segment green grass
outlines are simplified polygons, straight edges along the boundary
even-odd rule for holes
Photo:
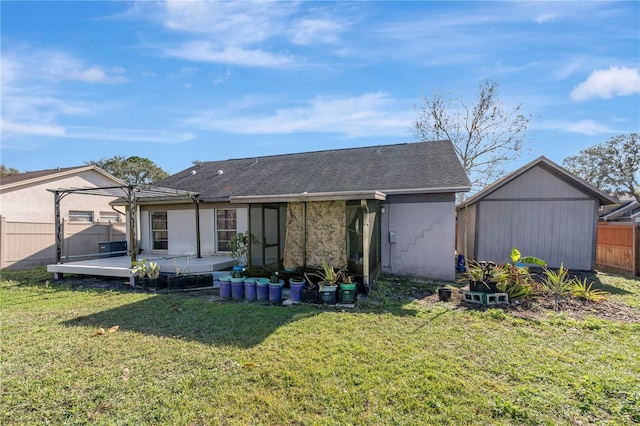
[[[467,310],[446,302],[426,306],[394,295],[393,287],[407,293],[433,284],[381,282],[369,302],[354,310],[338,310],[312,306],[278,307],[217,302],[205,297],[80,289],[46,282],[50,277],[40,268],[18,273],[4,271],[0,284],[1,331],[0,424],[320,424],[632,424],[640,421],[640,324],[623,324],[591,318],[580,322],[558,314],[543,320],[520,320],[499,309]],[[611,274],[600,276],[598,285],[618,291],[611,298],[633,304],[639,300],[640,281]],[[119,325],[118,331],[95,337],[96,329]]]

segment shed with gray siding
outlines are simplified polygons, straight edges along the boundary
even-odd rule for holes
[[[595,265],[598,212],[600,205],[614,204],[617,200],[544,157],[540,157],[491,185],[457,206],[457,228],[456,249],[469,259],[493,261],[501,263],[507,260],[512,247],[516,247],[525,255],[535,256],[544,259],[550,267],[558,267],[562,264],[572,270],[593,270]]]

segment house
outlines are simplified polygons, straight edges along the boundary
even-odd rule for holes
[[[457,228],[456,249],[469,259],[493,261],[499,263],[504,262],[508,257],[512,247],[517,247],[523,255],[536,256],[546,261],[550,267],[558,267],[562,264],[571,270],[593,270],[595,265],[598,212],[600,206],[616,203],[617,199],[603,192],[544,157],[540,157],[494,183],[457,206]]]
[[[619,204],[613,205],[611,209],[601,211],[600,216],[600,220],[604,222],[636,223],[640,223],[640,203],[634,199],[627,199],[623,200],[621,199]]]
[[[337,266],[346,266],[366,284],[375,281],[380,272],[454,280],[455,194],[470,190],[470,183],[449,140],[332,150],[260,157],[252,157],[200,163],[158,182],[158,186],[200,194],[194,204],[193,198],[176,198],[163,200],[139,198],[137,204],[140,231],[138,245],[143,255],[229,255],[229,239],[237,232],[249,231],[259,241],[250,248],[250,266],[276,265],[286,268],[320,265],[323,259]]]
[[[62,168],[21,173],[4,177],[0,181],[0,268],[22,269],[45,264],[55,261],[55,222],[54,195],[48,189],[63,187],[84,188],[120,185],[124,183],[94,165],[76,167]],[[94,195],[88,195],[82,197],[68,196],[60,204],[60,215],[64,229],[64,256],[73,256],[98,252],[98,242],[119,239],[124,240],[125,231],[124,212],[115,211],[109,203],[117,198]]]

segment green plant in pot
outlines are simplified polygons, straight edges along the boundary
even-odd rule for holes
[[[356,283],[354,283],[352,277],[346,273],[343,273],[343,277],[342,281],[339,286],[340,288],[339,294],[339,298],[342,303],[354,303],[356,298]]]
[[[254,235],[250,234],[248,231],[243,233],[237,233],[230,239],[228,244],[231,250],[231,257],[235,259],[240,266],[246,266],[248,261],[247,255],[248,257],[249,248],[251,244],[259,244],[259,242]]]
[[[336,291],[338,287],[338,283],[340,282],[343,272],[342,270],[334,268],[330,263],[323,259],[322,262],[322,268],[320,271],[313,273],[305,273],[306,279],[311,283],[311,277],[315,277],[319,279],[318,286],[319,287],[320,299],[323,303],[335,303],[336,299]]]

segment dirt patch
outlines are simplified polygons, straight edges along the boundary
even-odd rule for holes
[[[464,301],[462,291],[454,291],[448,303],[455,305],[459,308],[476,310],[499,309],[516,317],[528,319],[547,319],[551,315],[563,314],[572,319],[581,320],[590,317],[619,322],[640,323],[640,309],[630,307],[624,304],[608,301],[596,303],[569,296],[558,296],[538,297],[520,301],[512,301],[508,304],[487,306],[469,303]],[[427,292],[417,301],[421,304],[431,304],[440,303],[438,294]]]

